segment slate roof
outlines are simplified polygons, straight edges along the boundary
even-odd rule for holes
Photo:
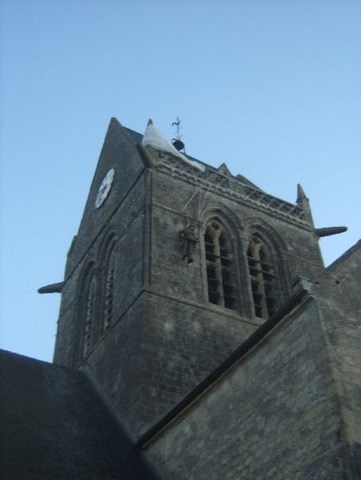
[[[126,432],[122,429],[101,400],[96,391],[85,375],[80,372],[0,350],[0,420],[1,442],[0,479],[5,480],[75,480],[150,480],[158,478],[146,462],[141,453],[134,448]]]

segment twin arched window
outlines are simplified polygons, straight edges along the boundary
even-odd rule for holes
[[[208,302],[235,310],[240,310],[246,314],[264,319],[269,318],[279,307],[284,296],[280,293],[287,288],[286,278],[281,278],[281,259],[276,254],[275,243],[256,230],[251,234],[243,246],[219,218],[215,217],[206,223],[204,238],[204,246],[207,278]],[[241,247],[237,255],[235,243]]]
[[[78,331],[78,361],[85,357],[96,342],[111,325],[114,320],[114,298],[116,237],[113,235],[108,237],[100,251],[99,256],[103,260],[96,266],[95,261],[91,261],[86,265],[80,278],[80,294],[78,304],[78,317],[80,321]]]

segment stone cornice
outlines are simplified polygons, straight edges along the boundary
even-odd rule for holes
[[[266,213],[285,219],[305,228],[312,228],[306,218],[304,210],[298,206],[290,203],[268,194],[243,182],[235,177],[226,175],[207,168],[204,172],[198,171],[191,166],[181,162],[172,156],[166,153],[157,152],[159,156],[156,163],[157,170],[186,181],[205,190],[215,194],[219,194],[232,200],[247,205],[251,205],[255,206]]]

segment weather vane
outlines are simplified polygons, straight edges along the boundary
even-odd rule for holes
[[[175,138],[172,139],[172,143],[175,148],[179,151],[184,150],[185,145],[184,144],[181,139],[180,130],[180,125],[181,121],[180,121],[179,117],[177,117],[175,122],[171,123],[173,124],[171,125],[176,127],[176,134]]]

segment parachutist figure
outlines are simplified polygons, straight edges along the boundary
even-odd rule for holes
[[[193,255],[196,244],[200,242],[194,231],[195,229],[194,225],[192,224],[185,229],[180,232],[180,235],[183,240],[184,244],[184,250],[183,259],[184,261],[187,257],[187,262],[188,264],[193,262]]]

